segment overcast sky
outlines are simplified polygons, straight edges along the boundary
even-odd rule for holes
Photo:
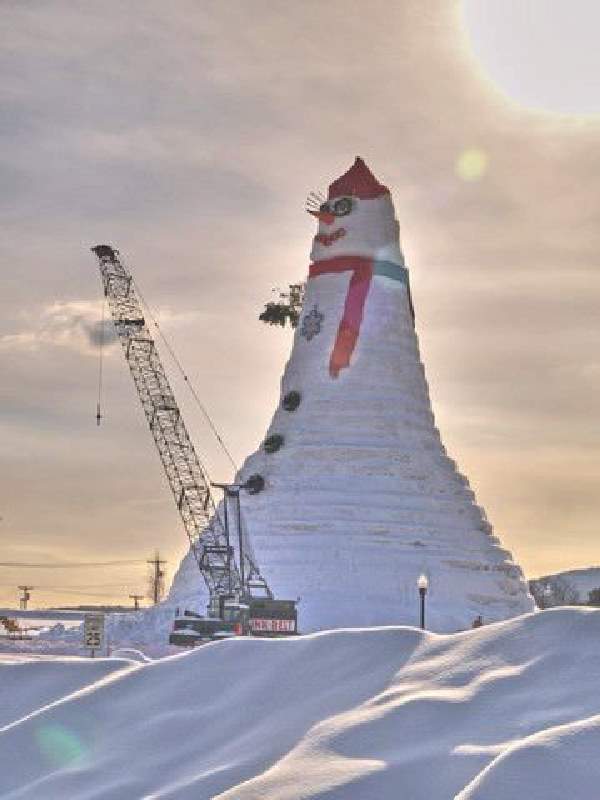
[[[530,575],[599,563],[600,390],[600,123],[599,66],[578,59],[593,2],[547,3],[569,9],[574,28],[559,24],[563,40],[555,58],[543,60],[537,22],[540,2],[488,0],[489,10],[503,8],[505,27],[485,16],[464,21],[460,4],[443,0],[291,2],[287,0],[157,1],[0,0],[0,195],[2,268],[0,299],[0,561],[34,562],[145,559],[158,547],[174,571],[187,543],[120,350],[112,346],[105,355],[104,424],[95,426],[101,284],[89,246],[106,241],[120,248],[238,462],[260,443],[276,404],[291,334],[262,325],[256,318],[273,287],[304,278],[315,224],[302,210],[307,192],[324,188],[360,155],[392,190],[411,276],[420,343],[438,425],[447,448],[466,474],[502,540]],[[120,600],[145,585],[144,564],[101,570],[0,569],[0,605],[16,601],[16,584],[31,582],[38,603]],[[557,57],[572,64],[571,78],[594,117],[563,116],[540,109],[555,86]],[[231,471],[178,381],[173,379],[190,428],[215,480],[231,479]],[[505,43],[486,34],[486,24],[510,39],[518,13],[530,14],[519,48],[509,55],[506,88],[501,86]],[[525,75],[537,78],[530,97],[509,96],[526,84]]]

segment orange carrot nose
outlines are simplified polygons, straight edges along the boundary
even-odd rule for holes
[[[336,216],[333,213],[324,211],[315,211],[307,209],[308,213],[316,217],[321,221],[325,222],[327,224],[332,224],[336,220]]]

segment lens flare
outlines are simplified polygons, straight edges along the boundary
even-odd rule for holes
[[[81,761],[85,754],[85,748],[78,736],[59,724],[48,724],[36,729],[35,738],[41,754],[52,767],[60,768]]]
[[[467,148],[457,158],[455,167],[457,175],[464,181],[473,182],[481,179],[486,174],[488,163],[488,159],[487,155],[483,150],[476,148]]]

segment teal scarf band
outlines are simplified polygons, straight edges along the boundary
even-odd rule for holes
[[[389,278],[403,282],[407,287],[409,283],[409,275],[408,270],[405,266],[401,266],[395,263],[388,261],[383,261],[375,260],[373,273],[376,275],[382,275]]]
[[[402,282],[406,287],[410,312],[414,326],[415,318],[415,313],[411,294],[408,269],[404,266],[399,265],[392,262],[375,260],[373,263],[373,275],[380,275]]]

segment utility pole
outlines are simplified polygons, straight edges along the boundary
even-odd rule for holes
[[[21,585],[17,588],[22,591],[22,595],[20,598],[20,610],[27,610],[27,604],[30,597],[30,591],[34,589],[34,586]]]
[[[151,595],[153,603],[157,605],[160,600],[162,595],[164,574],[165,575],[162,565],[167,563],[166,560],[160,558],[160,553],[156,551],[153,559],[146,560],[153,567],[153,571],[151,575]]]
[[[134,610],[139,610],[140,605],[140,600],[144,599],[143,598],[143,595],[139,594],[130,594],[128,597],[134,601]]]

